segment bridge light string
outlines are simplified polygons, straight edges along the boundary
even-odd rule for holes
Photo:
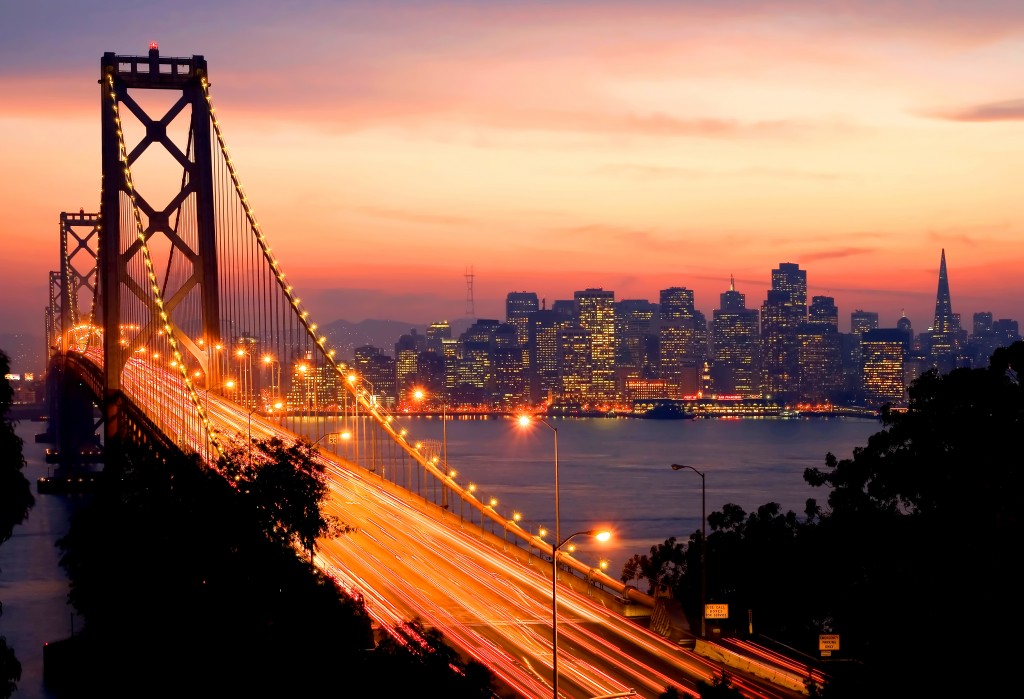
[[[335,360],[336,350],[325,348],[328,338],[317,333],[317,326],[309,321],[309,311],[300,308],[300,300],[293,292],[293,287],[285,282],[286,275],[280,270],[280,263],[272,252],[242,186],[238,172],[230,155],[222,129],[216,114],[209,88],[209,84],[204,75],[201,79],[201,84],[214,130],[221,153],[227,166],[235,190],[241,204],[250,227],[254,233],[263,256],[274,271],[277,284],[297,313],[300,321],[311,339],[324,355],[326,361],[338,375],[343,377],[350,370],[345,364]],[[368,398],[356,391],[349,382],[342,382],[355,399],[377,418],[379,424],[388,427],[377,414],[381,407],[370,402]]]
[[[249,226],[254,234],[263,256],[273,271],[275,281],[297,313],[299,320],[332,369],[343,379],[342,384],[351,394],[358,405],[362,405],[381,428],[393,435],[404,451],[441,482],[449,481],[465,501],[475,502],[471,492],[464,489],[447,476],[441,469],[411,447],[404,438],[399,439],[398,433],[392,424],[393,416],[386,415],[384,408],[354,382],[345,380],[350,368],[345,364],[335,360],[336,351],[325,347],[328,337],[317,333],[317,325],[309,321],[309,311],[300,308],[300,299],[294,294],[292,285],[285,282],[286,276],[281,270],[279,261],[272,252],[241,183],[239,175],[228,149],[222,128],[217,118],[210,91],[210,85],[205,76],[200,76],[200,82],[218,145]]]
[[[123,165],[124,183],[131,205],[133,218],[151,287],[153,294],[152,300],[163,323],[163,329],[174,357],[172,367],[176,367],[184,382],[186,393],[204,426],[208,437],[219,457],[224,456],[225,450],[220,441],[218,432],[213,425],[193,383],[182,354],[173,327],[168,318],[162,296],[153,267],[152,258],[142,221],[132,177],[119,114],[119,104],[112,74],[107,73],[106,80],[115,121],[120,161]]]

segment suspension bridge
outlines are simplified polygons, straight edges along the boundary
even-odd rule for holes
[[[270,437],[314,442],[330,477],[329,511],[356,527],[357,533],[318,541],[315,563],[341,585],[362,594],[372,615],[384,631],[414,617],[438,628],[457,650],[486,664],[504,685],[524,697],[550,696],[556,686],[563,696],[656,696],[670,686],[694,697],[697,681],[712,679],[721,666],[629,617],[649,617],[656,600],[569,555],[505,515],[462,482],[435,443],[417,442],[380,401],[358,366],[341,358],[304,307],[260,225],[246,195],[212,99],[207,63],[203,57],[165,58],[154,44],[145,56],[103,55],[100,66],[102,187],[98,212],[63,212],[60,216],[60,270],[50,273],[47,338],[50,351],[47,386],[54,459],[59,471],[91,459],[114,459],[126,442],[194,454],[212,470],[224,454]],[[794,696],[794,682],[752,679],[740,680],[750,697]]]

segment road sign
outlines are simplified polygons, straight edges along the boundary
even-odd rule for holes
[[[705,604],[705,619],[726,619],[729,617],[728,608],[728,604],[718,603]]]
[[[840,636],[837,634],[819,634],[819,650],[828,652],[840,650]]]

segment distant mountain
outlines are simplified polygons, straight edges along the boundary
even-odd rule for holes
[[[46,350],[43,337],[38,335],[0,333],[0,347],[10,359],[12,373],[22,374],[27,373],[41,374],[45,368],[46,360]]]
[[[321,329],[341,357],[350,360],[354,357],[354,348],[369,345],[381,349],[386,355],[394,355],[394,345],[403,334],[410,334],[414,328],[417,334],[424,335],[428,325],[401,321],[368,319],[355,323],[344,320],[338,320],[322,326]],[[474,319],[460,318],[450,322],[453,338],[457,338],[462,333],[473,323]]]

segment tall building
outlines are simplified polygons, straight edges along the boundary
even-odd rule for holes
[[[552,310],[542,309],[530,314],[528,330],[528,349],[531,371],[529,376],[530,382],[530,402],[534,404],[547,403],[554,401],[561,391],[559,375],[559,332],[570,325],[570,320]]]
[[[615,330],[614,292],[596,288],[574,292],[575,310],[579,326],[590,333],[592,374],[589,389],[589,398],[596,402],[611,402],[616,400],[615,366],[615,349],[616,345]]]
[[[477,403],[481,402],[484,395],[489,403],[494,384],[493,363],[493,334],[501,323],[495,319],[479,319],[459,336],[460,352],[458,366],[458,386],[464,385],[476,389]]]
[[[799,394],[797,330],[807,321],[806,291],[806,272],[793,263],[781,263],[778,268],[772,271],[772,286],[761,309],[762,379],[762,388],[765,394],[780,400],[795,400]]]
[[[851,314],[851,334],[853,339],[850,360],[848,367],[850,373],[847,385],[856,395],[864,391],[863,378],[864,361],[861,346],[861,339],[864,333],[878,328],[879,324],[878,312],[856,309]]]
[[[660,291],[659,302],[659,375],[669,388],[669,397],[676,398],[697,393],[700,388],[699,373],[704,358],[700,352],[693,290],[683,287],[671,287]]]
[[[791,304],[801,308],[801,316],[806,315],[807,299],[807,282],[806,271],[800,269],[798,264],[792,263],[780,263],[779,267],[771,272],[772,290],[783,291],[789,294]]]
[[[425,332],[425,346],[426,350],[439,354],[443,354],[443,350],[444,340],[452,338],[450,323],[446,320],[432,322],[427,328]]]
[[[656,369],[657,357],[653,354],[652,337],[657,337],[656,320],[659,306],[646,300],[623,300],[615,303],[616,333],[617,346],[616,355],[616,366],[621,369],[625,379],[648,378]]]
[[[720,307],[713,311],[712,330],[712,385],[715,392],[721,395],[739,395],[745,397],[761,396],[760,357],[760,322],[758,310],[745,308],[745,295],[736,290],[734,279],[731,275],[729,290],[720,294]]]
[[[525,347],[528,342],[528,327],[530,314],[539,309],[539,301],[536,292],[509,292],[506,297],[506,322],[516,328],[517,344]]]
[[[527,402],[528,383],[523,361],[524,345],[519,345],[517,330],[511,323],[503,323],[496,328],[492,336],[492,359],[494,380],[493,385],[494,405],[499,408],[508,410]]]
[[[530,316],[539,309],[539,301],[536,292],[509,292],[506,297],[506,323],[515,329],[514,350],[510,349],[506,353],[518,355],[519,374],[516,401],[522,403],[530,401],[528,397],[532,367],[530,363],[529,342],[529,328]]]
[[[826,296],[813,296],[811,304],[808,309],[808,317],[807,322],[812,325],[825,327],[833,331],[838,332],[838,309],[835,304],[834,298]]]
[[[808,310],[807,322],[798,329],[797,336],[798,394],[801,401],[813,403],[823,403],[837,397],[843,386],[841,338],[838,329],[838,310],[832,297],[824,296],[814,296]]]
[[[929,337],[929,356],[935,366],[942,372],[947,372],[955,366],[959,347],[958,337],[960,328],[959,319],[953,312],[952,308],[946,262],[944,247],[941,254],[934,318]]]
[[[905,333],[895,328],[869,330],[862,335],[861,344],[863,355],[863,383],[866,403],[870,406],[879,407],[887,403],[897,406],[905,406],[907,402],[904,374],[904,360],[907,349]]]
[[[851,313],[851,332],[861,336],[864,332],[875,329],[879,327],[879,318],[877,312],[866,311],[858,309]]]
[[[558,361],[561,401],[569,402],[587,403],[591,397],[591,388],[593,380],[594,368],[591,331],[577,326],[568,326],[559,330],[558,349]]]
[[[418,334],[417,330],[413,328],[410,333],[401,335],[395,345],[396,384],[398,388],[398,401],[407,401],[409,391],[417,382],[417,359],[419,354],[426,349],[426,337]]]

